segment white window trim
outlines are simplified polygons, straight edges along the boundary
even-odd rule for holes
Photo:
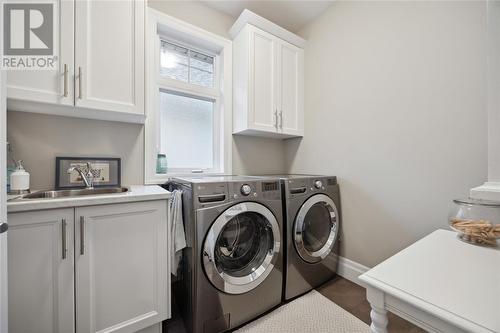
[[[166,182],[174,176],[193,175],[193,173],[178,173],[156,174],[156,157],[158,149],[157,145],[159,133],[159,93],[160,89],[170,88],[188,95],[193,94],[193,89],[197,89],[195,94],[214,99],[215,88],[199,87],[195,88],[190,84],[166,78],[159,79],[159,43],[160,39],[159,28],[168,30],[168,35],[174,43],[176,39],[176,34],[180,36],[187,35],[206,44],[218,50],[216,67],[219,66],[222,70],[216,69],[216,81],[223,85],[218,88],[216,101],[222,105],[218,114],[221,118],[219,129],[219,136],[224,145],[216,145],[213,149],[221,149],[219,162],[222,167],[221,172],[211,172],[207,174],[232,174],[232,42],[229,40],[148,7],[146,33],[146,118],[144,134],[145,138],[144,143],[144,184],[160,184]]]
[[[487,64],[488,72],[487,95],[488,127],[488,181],[481,185],[470,190],[470,198],[500,201],[500,103],[500,98],[498,94],[500,87],[500,63],[497,59],[500,54],[500,44],[499,40],[500,34],[500,20],[499,16],[500,12],[500,2],[490,0],[486,2],[487,8],[487,31],[488,45]]]

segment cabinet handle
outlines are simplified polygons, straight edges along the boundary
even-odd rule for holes
[[[68,65],[66,64],[64,64],[64,90],[63,97],[68,97]]]
[[[274,114],[274,120],[276,121],[274,121],[276,129],[278,129],[278,112],[276,108]]]
[[[66,219],[62,219],[62,258],[63,260],[67,258],[67,247],[66,232],[67,224]]]
[[[283,113],[281,109],[279,113],[280,119],[280,128],[283,129]]]
[[[80,254],[83,255],[84,255],[85,251],[85,219],[82,215],[80,218]]]
[[[78,72],[79,88],[79,97],[77,98],[82,99],[82,71],[81,67],[78,67]]]

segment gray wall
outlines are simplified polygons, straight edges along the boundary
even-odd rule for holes
[[[31,188],[49,188],[54,186],[55,156],[66,155],[116,156],[122,158],[123,184],[143,184],[143,147],[144,143],[143,126],[139,125],[41,115],[17,112],[8,112],[8,138],[13,144],[17,158],[25,161],[26,167],[31,174]],[[233,158],[233,174],[282,173],[285,169],[285,157],[284,142],[277,140],[234,136],[232,148]],[[235,19],[198,3],[187,1],[162,1],[149,1],[149,6],[229,39],[228,31]]]
[[[155,0],[148,0],[148,6],[155,9],[182,20],[190,23],[208,31],[226,38],[230,39],[229,30],[235,20],[234,18],[205,5],[197,1],[177,1]]]
[[[289,140],[286,146],[289,171],[338,175],[340,180],[343,214],[344,240],[342,248],[343,256],[368,266],[374,265],[437,228],[446,228],[448,210],[454,197],[467,197],[469,189],[484,182],[487,176],[487,130],[485,61],[486,47],[486,5],[481,2],[395,2],[336,2],[318,19],[300,32],[308,41],[305,53],[305,137],[301,140]]]
[[[25,166],[30,173],[31,189],[52,188],[55,183],[55,156],[97,156],[120,157],[122,161],[122,184],[141,184],[143,180],[143,126],[139,125],[45,115],[11,111],[7,113],[7,135],[14,148],[16,158],[25,161]]]

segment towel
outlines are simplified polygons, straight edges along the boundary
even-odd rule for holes
[[[170,201],[169,218],[169,225],[171,229],[172,240],[171,241],[171,272],[173,275],[177,275],[178,266],[182,257],[182,251],[186,246],[186,240],[183,222],[182,205],[182,190],[174,190]]]

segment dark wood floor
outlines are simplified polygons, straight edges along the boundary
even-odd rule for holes
[[[364,288],[352,282],[341,277],[336,277],[334,279],[317,289],[321,294],[369,325],[371,323],[370,314],[371,308],[366,298],[366,292]],[[424,333],[425,331],[403,319],[389,312],[388,315],[389,322],[388,329],[389,333]]]

